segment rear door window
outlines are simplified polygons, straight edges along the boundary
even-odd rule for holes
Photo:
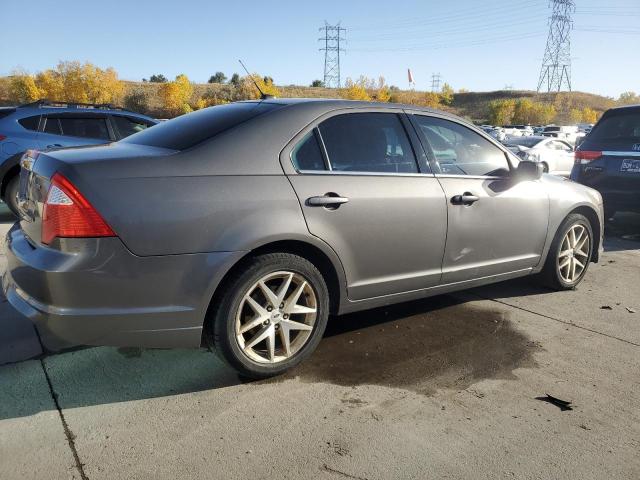
[[[38,129],[40,117],[39,115],[35,116],[32,116],[23,118],[17,121],[24,128],[28,130],[35,131],[39,130]]]
[[[319,171],[326,170],[326,167],[315,129],[306,135],[296,146],[293,150],[291,155],[292,161],[296,169],[300,171]]]
[[[407,134],[397,114],[393,113],[351,113],[337,115],[326,120],[319,125],[319,130],[326,149],[329,162],[333,171],[395,173],[418,173],[418,166]]]
[[[153,124],[140,119],[135,119],[131,117],[127,117],[118,115],[113,115],[112,117],[113,123],[117,132],[118,138],[125,138],[136,133],[138,133],[153,125]]]
[[[62,133],[59,122],[58,118],[52,117],[47,117],[45,121],[44,132],[47,133],[57,135],[62,135]]]
[[[108,129],[105,118],[87,117],[65,117],[67,116],[59,118],[59,120],[63,135],[95,139],[110,140],[109,130]]]

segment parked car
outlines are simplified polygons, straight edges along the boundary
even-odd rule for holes
[[[558,126],[552,125],[544,128],[542,135],[548,137],[556,138],[567,141],[572,145],[575,145],[577,138],[579,134],[578,126]]]
[[[507,135],[518,136],[528,136],[533,135],[534,131],[532,126],[527,125],[506,125],[502,127]]]
[[[0,108],[0,196],[14,213],[17,213],[17,200],[19,168],[19,159],[27,149],[41,149],[100,144],[116,141],[156,124],[157,121],[146,116],[108,105],[102,105],[56,102],[51,102],[43,100],[13,108]]]
[[[542,164],[543,172],[569,177],[574,163],[574,148],[565,141],[553,138],[538,136],[527,136],[525,137],[509,137],[503,142],[507,147],[510,150],[520,158],[526,160]]]
[[[466,121],[445,113],[401,105],[333,100],[271,99],[212,107],[178,117],[110,145],[25,154],[21,161],[20,220],[7,234],[7,267],[2,284],[8,302],[35,322],[43,343],[50,350],[73,344],[161,347],[198,347],[204,341],[243,375],[265,377],[283,372],[310,355],[321,340],[330,313],[337,314],[372,308],[538,273],[556,289],[572,289],[582,281],[590,262],[599,260],[603,232],[601,197],[595,190],[543,173],[539,164],[518,160],[504,147]]]
[[[603,195],[606,218],[612,218],[617,211],[627,211],[640,212],[640,105],[609,109],[584,139],[575,152],[575,163],[571,175],[573,180],[598,190]]]

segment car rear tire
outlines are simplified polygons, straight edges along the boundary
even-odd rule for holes
[[[5,202],[14,215],[19,216],[18,203],[19,181],[19,177],[17,175],[10,179],[5,190],[4,199]]]
[[[211,318],[213,346],[217,355],[244,376],[257,379],[278,375],[297,365],[313,352],[323,336],[327,323],[329,308],[329,294],[324,278],[314,265],[302,257],[286,253],[270,253],[251,258],[226,281]]]
[[[565,290],[574,289],[583,279],[587,271],[592,256],[593,242],[593,231],[589,220],[581,214],[570,214],[562,223],[558,229],[552,243],[541,275],[545,284],[557,290]]]

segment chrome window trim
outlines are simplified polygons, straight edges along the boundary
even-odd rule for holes
[[[605,156],[629,157],[640,157],[640,152],[636,151],[623,152],[619,151],[602,151],[602,155]]]
[[[297,174],[310,175],[325,175],[329,176],[333,175],[350,176],[372,176],[395,177],[425,177],[434,178],[434,174],[430,173],[411,173],[379,172],[357,171],[347,171],[325,170],[296,170]]]

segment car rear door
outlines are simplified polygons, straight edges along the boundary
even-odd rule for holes
[[[440,283],[442,258],[446,237],[446,202],[442,188],[429,169],[424,153],[414,151],[414,145],[419,145],[417,137],[401,111],[369,109],[361,110],[331,112],[300,132],[282,153],[281,161],[298,197],[310,232],[325,241],[340,257],[345,271],[349,299],[356,300],[433,287]]]
[[[531,269],[540,262],[547,233],[549,212],[549,199],[545,186],[539,181],[515,181],[505,152],[478,132],[449,118],[413,112],[410,117],[431,158],[433,169],[446,194],[448,213],[448,231],[443,266],[442,283],[447,284]]]

